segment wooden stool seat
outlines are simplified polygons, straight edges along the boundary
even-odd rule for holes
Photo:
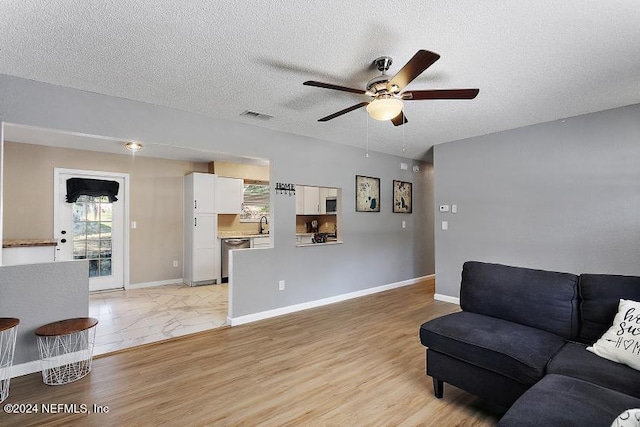
[[[73,333],[80,332],[92,328],[98,324],[98,320],[94,318],[74,318],[59,321],[47,324],[36,329],[35,334],[39,336],[48,336],[67,335]]]
[[[0,318],[0,332],[10,329],[16,326],[20,323],[20,320],[16,318]]]

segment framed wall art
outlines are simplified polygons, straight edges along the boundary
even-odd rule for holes
[[[369,177],[356,175],[356,212],[380,212],[380,178]]]
[[[394,180],[393,183],[393,213],[412,213],[412,183]]]

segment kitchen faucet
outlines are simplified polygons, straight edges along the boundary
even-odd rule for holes
[[[259,225],[258,234],[263,234],[264,230],[263,224],[262,222],[263,218],[265,221],[265,225],[269,224],[268,223],[268,219],[267,216],[263,216],[260,218]]]

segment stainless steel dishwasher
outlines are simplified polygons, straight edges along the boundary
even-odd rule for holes
[[[228,280],[228,271],[229,251],[236,249],[250,248],[250,239],[246,238],[235,238],[231,239],[222,239],[221,250],[221,268],[222,272],[221,276],[223,282]]]

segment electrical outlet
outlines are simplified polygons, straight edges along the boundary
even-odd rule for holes
[[[284,280],[280,280],[279,283],[279,290],[281,291],[285,290],[285,282]]]
[[[173,266],[174,268],[178,267],[179,263],[178,264],[178,260],[173,260]]]
[[[406,222],[404,219],[402,222],[402,227],[403,229],[406,228]]]

